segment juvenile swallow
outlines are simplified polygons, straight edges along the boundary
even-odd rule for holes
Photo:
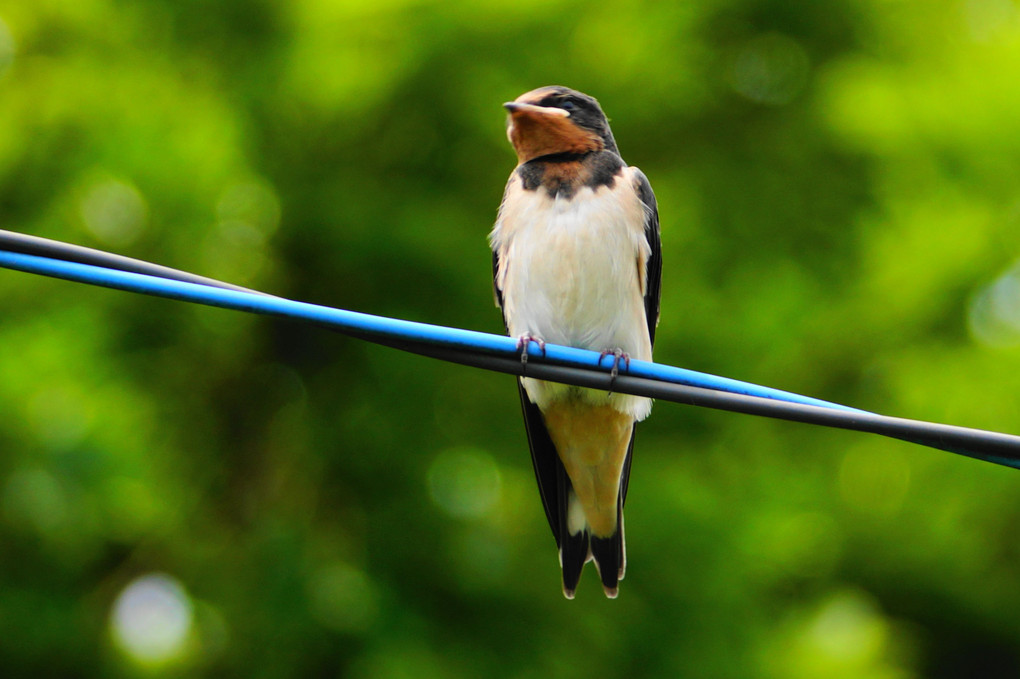
[[[659,310],[661,267],[659,223],[655,198],[645,174],[623,162],[604,113],[595,98],[565,87],[553,86],[532,90],[507,103],[507,134],[519,161],[510,176],[490,239],[493,255],[494,291],[509,335],[517,338],[525,359],[530,341],[543,348],[546,342],[599,351],[626,365],[631,358],[650,361]],[[585,563],[593,559],[607,597],[615,598],[626,566],[623,517],[636,423],[649,415],[652,399],[559,384],[522,376],[518,384],[531,455],[545,512],[558,546],[564,595],[572,600]]]

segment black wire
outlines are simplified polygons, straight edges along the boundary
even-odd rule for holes
[[[1020,437],[989,431],[887,416],[873,413],[855,412],[783,401],[619,374],[614,380],[608,373],[579,368],[539,363],[537,357],[525,365],[517,358],[466,352],[439,346],[395,341],[381,341],[377,338],[362,338],[377,343],[447,361],[489,370],[608,391],[651,397],[660,400],[829,427],[877,434],[1014,468],[1020,468]]]
[[[620,374],[613,379],[607,371],[546,364],[537,355],[525,365],[518,358],[473,351],[367,333],[345,331],[331,326],[319,325],[332,331],[378,344],[446,361],[488,370],[603,390],[630,394],[690,405],[881,435],[1020,469],[1020,437],[1001,433],[893,417],[870,413],[827,408],[721,391]],[[57,241],[0,230],[0,249],[226,289],[262,295],[267,294],[220,281],[130,258]]]
[[[269,296],[265,293],[152,263],[77,245],[0,229],[0,248],[9,251],[96,266],[179,281],[204,285],[230,290]]]

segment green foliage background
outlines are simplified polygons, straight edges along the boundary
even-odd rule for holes
[[[514,159],[504,136],[502,102],[538,85],[567,84],[597,96],[610,116],[624,157],[649,175],[660,202],[666,268],[656,359],[897,415],[1020,432],[1020,10],[1012,0],[694,0],[684,3],[551,0],[204,0],[0,0],[0,227],[123,253],[298,299],[402,318],[500,332],[485,239]],[[535,490],[512,380],[359,343],[310,327],[0,271],[0,675],[9,676],[470,677],[1002,677],[1020,674],[1020,476],[1014,471],[886,439],[659,403],[640,431],[628,504],[629,570],[618,601],[606,601],[590,571],[572,603],[561,598],[555,549]],[[186,591],[192,616],[184,644],[145,662],[119,642],[111,612],[128,584],[152,572],[169,574]]]

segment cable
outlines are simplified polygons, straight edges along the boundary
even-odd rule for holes
[[[6,267],[101,286],[257,313],[296,318],[333,327],[349,334],[363,333],[365,339],[395,336],[416,344],[420,342],[453,346],[465,351],[475,351],[492,354],[517,355],[516,340],[505,336],[394,319],[288,300],[263,294],[253,299],[250,291],[209,279],[198,281],[181,280],[189,274],[170,269],[174,277],[161,277],[140,272],[146,279],[130,277],[145,263],[130,259],[131,269],[121,269],[116,266],[82,264],[76,259],[64,259],[60,248],[54,248],[53,253],[42,256],[17,252],[5,253]],[[628,375],[774,399],[860,412],[853,408],[767,387],[681,368],[632,359],[624,370]],[[612,366],[613,356],[603,357],[597,352],[547,343],[544,360],[551,363],[608,371]],[[171,285],[175,282],[194,283],[214,290]],[[240,297],[230,293],[249,293]]]
[[[852,411],[771,399],[619,374],[614,381],[608,373],[529,361],[525,367],[518,358],[470,354],[437,347],[411,347],[373,340],[378,343],[439,359],[494,371],[610,391],[650,397],[671,402],[849,430],[872,433],[1001,465],[1020,469],[1020,437],[988,431],[886,416],[864,411]]]
[[[169,279],[260,295],[264,293],[171,268],[82,246],[0,229],[0,250],[27,254],[148,275]]]
[[[274,297],[171,269],[173,279],[138,271],[155,265],[90,250],[92,261],[130,265],[131,271],[28,253],[3,251],[4,241],[0,238],[0,266],[70,280],[195,303],[305,321],[364,340],[452,362],[500,372],[531,377],[688,404],[812,424],[879,434],[1003,465],[1020,469],[1020,437],[974,429],[889,417],[778,390],[665,365],[633,360],[614,380],[609,373],[612,359],[605,360],[596,352],[548,344],[544,356],[532,353],[526,366],[521,362],[514,338],[374,316]],[[72,245],[69,250],[48,245],[56,242],[38,238],[35,253],[80,255]]]

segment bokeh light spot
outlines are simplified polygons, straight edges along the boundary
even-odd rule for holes
[[[981,289],[972,297],[968,310],[968,323],[971,334],[978,342],[991,347],[1011,347],[1020,345],[1020,261],[991,283]]]
[[[145,230],[148,220],[148,206],[143,196],[134,186],[123,181],[111,178],[96,182],[86,189],[79,206],[79,211],[85,226],[91,234],[104,244],[114,246],[125,246],[135,241]]]
[[[6,23],[0,17],[0,77],[6,72],[14,60],[15,52],[15,41]]]
[[[501,486],[500,471],[490,455],[477,449],[453,449],[441,453],[433,462],[428,472],[428,486],[433,501],[450,515],[459,518],[481,518],[499,501]]]
[[[822,605],[813,618],[807,630],[807,643],[814,649],[831,660],[862,665],[878,656],[885,644],[887,635],[887,623],[870,599],[861,593],[854,591],[839,592]]]
[[[185,652],[193,621],[193,605],[183,586],[175,579],[165,574],[156,573],[139,577],[128,585],[121,593],[114,604],[110,622],[114,639],[121,650],[132,659],[142,665],[160,665],[181,658]]]
[[[343,632],[359,632],[367,630],[377,618],[379,610],[376,588],[365,573],[344,562],[335,562],[317,570],[310,579],[307,586],[312,614],[320,623],[333,630]]]

